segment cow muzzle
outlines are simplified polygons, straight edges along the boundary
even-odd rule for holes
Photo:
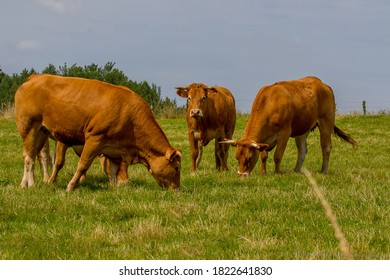
[[[248,177],[250,173],[246,171],[247,172],[241,172],[239,171],[237,172],[239,176],[246,177]]]
[[[203,117],[203,113],[201,109],[192,109],[190,112],[190,117],[198,118],[202,118]]]
[[[172,191],[176,192],[180,192],[180,186],[172,185],[173,184],[169,185],[166,187],[166,188]]]

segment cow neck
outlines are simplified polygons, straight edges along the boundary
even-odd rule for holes
[[[150,164],[150,161],[158,157],[165,156],[166,152],[171,146],[168,141],[165,135],[154,119],[153,122],[149,123],[148,127],[141,125],[138,130],[138,135],[136,143],[137,148],[139,151],[139,155],[143,158]]]
[[[242,139],[248,139],[257,143],[262,143],[266,137],[264,127],[264,125],[258,125],[262,122],[258,120],[259,118],[254,113],[249,119],[243,135]]]

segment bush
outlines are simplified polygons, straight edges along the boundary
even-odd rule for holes
[[[186,110],[185,106],[178,107],[176,99],[172,100],[167,97],[163,100],[160,100],[160,101],[154,109],[153,107],[154,114],[159,118],[173,119],[174,118],[181,118],[185,117]]]
[[[5,74],[0,68],[0,108],[4,108],[7,107],[7,108],[14,103],[14,95],[18,87],[28,79],[28,77],[37,72],[33,69],[29,70],[25,69],[19,74],[13,74],[12,76]]]

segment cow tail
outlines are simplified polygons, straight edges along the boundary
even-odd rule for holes
[[[350,143],[355,149],[357,146],[357,142],[348,134],[347,134],[340,129],[336,126],[334,126],[334,131],[335,135],[342,139],[344,141]]]

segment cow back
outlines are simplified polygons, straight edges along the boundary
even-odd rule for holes
[[[236,118],[236,113],[235,100],[231,92],[227,89],[223,87],[217,86],[214,88],[217,90],[209,93],[209,101],[210,99],[208,113],[206,117],[206,123],[209,129],[216,129],[220,127],[229,127],[234,129]]]
[[[309,130],[314,126],[318,119],[326,117],[334,120],[335,108],[335,104],[333,92],[331,88],[316,77],[308,77],[297,80],[278,82],[272,85],[261,88],[254,101],[250,119],[246,128],[246,134],[251,135],[256,138],[261,138],[268,137],[267,134],[273,134],[286,127],[291,127],[291,137],[301,135]]]

